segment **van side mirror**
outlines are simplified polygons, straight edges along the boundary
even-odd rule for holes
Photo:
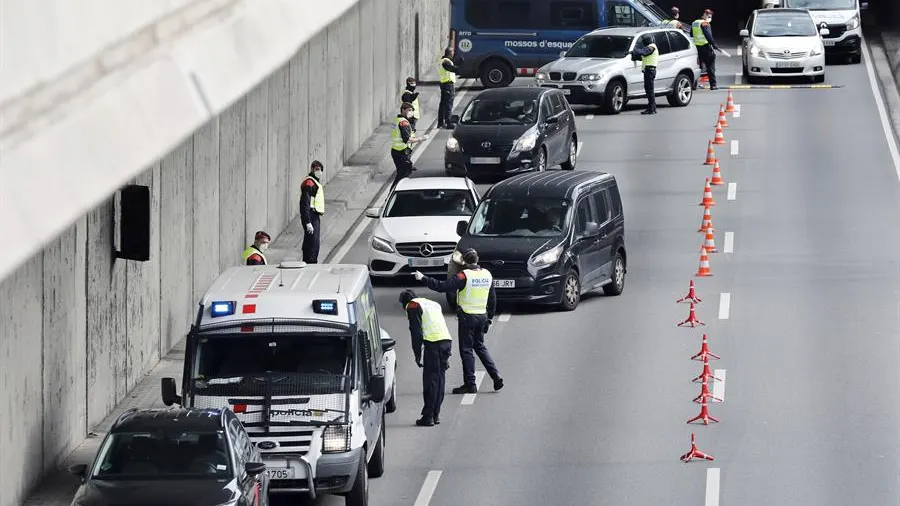
[[[459,115],[451,115],[450,119],[450,123],[454,125],[459,123]]]
[[[740,37],[745,38],[749,37],[749,31],[746,29],[742,29],[741,31],[740,29],[739,35]]]
[[[599,227],[598,223],[594,222],[587,222],[583,235],[585,237],[591,237],[599,234]]]
[[[364,401],[372,401],[378,403],[383,401],[386,393],[385,388],[386,388],[385,377],[383,374],[371,376],[369,380],[369,391],[363,398]]]
[[[391,350],[395,348],[396,342],[394,339],[389,338],[385,338],[381,340],[382,348],[382,350],[386,352]]]
[[[456,226],[456,234],[461,237],[465,235],[468,226],[468,222],[465,220],[459,220]]]
[[[820,35],[823,36],[827,36],[830,34],[830,30],[827,28],[821,28],[819,31]]]
[[[370,207],[365,210],[365,216],[369,218],[379,218],[381,212],[381,208],[379,207]]]
[[[869,5],[868,2],[862,2],[860,5],[860,10],[868,10]]]
[[[161,391],[163,403],[167,406],[171,406],[174,404],[181,404],[182,399],[177,393],[177,387],[174,378],[166,377],[161,379]]]
[[[566,56],[567,52],[567,51],[564,50],[560,52],[559,56],[560,58],[564,58]]]
[[[77,464],[71,466],[67,469],[69,473],[80,478],[84,478],[87,471],[87,464]]]
[[[256,476],[262,473],[266,470],[266,464],[259,462],[247,462],[244,467],[246,473],[250,476]]]

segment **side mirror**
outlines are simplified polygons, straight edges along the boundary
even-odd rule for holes
[[[379,403],[384,400],[386,392],[385,376],[382,374],[371,376],[369,380],[369,392],[365,400],[373,401]]]
[[[459,123],[459,115],[451,115],[450,119],[450,123],[455,125]]]
[[[383,338],[382,340],[381,338],[382,350],[385,351],[389,351],[395,348],[396,342],[394,339],[388,338]]]
[[[259,462],[246,462],[244,468],[246,473],[250,476],[256,476],[262,473],[266,470],[266,464]]]
[[[457,222],[456,229],[456,234],[461,237],[465,235],[467,227],[468,227],[468,222],[464,220],[462,220]]]
[[[739,36],[743,38],[749,37],[749,32],[747,29],[743,29],[739,31]]]
[[[830,34],[830,30],[827,28],[821,28],[819,31],[820,35],[823,36],[827,36]]]
[[[166,377],[161,379],[161,391],[163,403],[167,406],[171,406],[174,404],[181,404],[181,397],[177,393],[176,383],[174,378]]]
[[[585,237],[591,237],[599,234],[599,225],[595,222],[587,222],[583,235]]]
[[[84,478],[87,471],[88,466],[85,464],[77,464],[69,467],[68,472],[73,475]]]
[[[379,218],[381,213],[381,208],[379,207],[370,207],[365,210],[365,216],[369,218]]]
[[[860,10],[868,10],[869,5],[868,2],[862,2],[860,5]]]

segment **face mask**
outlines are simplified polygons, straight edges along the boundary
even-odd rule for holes
[[[712,19],[712,16],[708,16],[707,18],[707,22],[710,23],[711,23]]]
[[[411,89],[415,89],[416,87],[416,83],[407,83],[407,86]]]
[[[408,111],[406,115],[407,118],[413,118],[414,114],[413,111]]]
[[[314,176],[321,181],[322,180],[324,180],[324,171],[318,170],[317,170],[313,172],[313,174]]]
[[[264,252],[268,250],[269,243],[262,243],[259,248],[260,250]]]

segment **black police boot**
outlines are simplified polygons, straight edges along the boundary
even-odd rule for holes
[[[452,394],[473,394],[477,393],[477,386],[468,384],[463,385],[452,389]]]
[[[434,415],[433,420],[433,421],[435,425],[439,425],[440,423],[440,419],[438,415]]]
[[[499,377],[493,378],[493,382],[494,390],[497,391],[501,390],[503,388],[504,384],[503,378],[498,376]]]
[[[432,417],[428,417],[423,415],[420,419],[416,420],[415,425],[417,426],[426,427],[430,427],[435,425],[435,421]]]

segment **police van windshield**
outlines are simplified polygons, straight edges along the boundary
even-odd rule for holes
[[[502,199],[485,199],[478,207],[469,228],[469,233],[474,236],[491,237],[554,237],[562,235],[566,228],[570,206],[568,200],[556,198],[540,198],[518,199],[504,198]]]
[[[459,124],[478,125],[525,125],[535,123],[537,118],[537,101],[532,99],[518,99],[512,100],[497,98],[476,98],[466,109]]]
[[[596,58],[611,59],[619,59],[625,57],[628,53],[632,43],[633,37],[629,36],[597,35],[586,35],[578,40],[566,53],[566,57]]]
[[[795,12],[782,11],[764,14],[759,14],[754,25],[754,35],[758,37],[805,37],[816,36],[818,33],[814,24],[810,16],[805,12]]]
[[[800,8],[814,10],[855,10],[857,7],[857,0],[790,0],[786,2],[786,7],[795,8]]]
[[[404,190],[393,193],[387,205],[384,217],[388,218],[401,217],[436,216],[470,216],[474,209],[474,199],[471,192],[467,190],[451,189],[425,189],[421,190]]]

